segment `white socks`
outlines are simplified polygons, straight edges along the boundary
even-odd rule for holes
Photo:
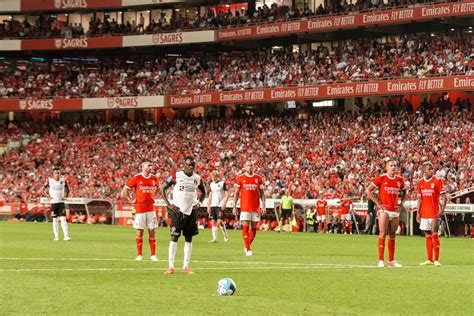
[[[59,238],[58,233],[58,219],[57,217],[53,217],[52,220],[53,228],[54,238],[57,239]]]
[[[185,268],[189,266],[192,250],[192,243],[190,242],[185,242],[184,247],[184,251],[183,268]],[[174,268],[174,264],[178,243],[176,242],[170,241],[169,248],[169,267]]]
[[[64,236],[64,238],[68,238],[69,237],[68,232],[68,226],[65,215],[60,217],[61,226]],[[57,231],[57,225],[56,227],[56,233]],[[54,222],[53,223],[54,225]]]
[[[170,241],[169,248],[169,267],[174,268],[174,262],[177,249],[177,242]]]
[[[183,265],[183,269],[189,266],[190,258],[191,258],[192,248],[192,242],[185,242],[184,247],[184,256]]]
[[[217,226],[212,226],[212,232],[213,240],[217,240],[217,230],[218,232]]]

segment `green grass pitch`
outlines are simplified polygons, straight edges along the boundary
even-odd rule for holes
[[[241,231],[230,231],[230,240],[225,244],[219,231],[219,243],[210,245],[211,230],[203,230],[194,239],[191,267],[195,275],[184,275],[179,272],[169,276],[163,274],[166,268],[169,238],[168,229],[158,229],[157,250],[160,262],[150,262],[146,235],[144,246],[144,262],[135,262],[134,229],[129,227],[69,225],[72,242],[53,242],[51,223],[22,223],[0,222],[0,315],[27,314],[110,314],[129,315],[133,314],[188,315],[215,314],[302,315],[328,314],[332,315],[351,314],[376,315],[398,314],[470,315],[474,315],[474,240],[441,238],[441,267],[418,267],[419,263],[425,260],[424,238],[418,237],[397,237],[396,259],[405,266],[399,269],[375,268],[377,261],[377,240],[375,236],[341,235],[326,235],[310,233],[289,233],[259,232],[253,246],[253,257],[244,256]],[[222,277],[230,277],[237,283],[235,296],[221,297],[216,294],[216,283]],[[181,268],[184,240],[180,237],[176,266]]]

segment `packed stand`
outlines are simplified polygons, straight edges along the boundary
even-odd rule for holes
[[[446,2],[442,1],[391,0],[386,3],[380,0],[358,0],[354,2],[350,1],[327,1],[325,5],[321,4],[313,10],[307,5],[302,9],[294,8],[288,6],[264,5],[253,11],[248,10],[239,12],[209,10],[205,15],[199,16],[193,21],[179,14],[175,10],[171,17],[163,16],[157,20],[152,19],[146,26],[143,13],[134,20],[119,22],[115,19],[107,17],[94,19],[90,19],[87,32],[81,23],[69,23],[57,20],[55,16],[49,15],[43,15],[37,16],[36,21],[32,23],[26,19],[21,22],[14,18],[3,20],[0,24],[0,38],[32,38],[55,37],[104,36],[127,34],[150,34],[164,32],[199,29],[220,28],[260,23],[267,23],[302,18],[311,18],[328,15],[341,14],[384,9],[402,6],[410,6],[422,4]]]
[[[199,93],[209,91],[225,91],[237,89],[254,89],[271,87],[313,85],[336,82],[361,81],[391,78],[408,78],[462,74],[474,74],[474,37],[465,37],[419,36],[405,36],[401,41],[392,40],[386,43],[381,43],[374,40],[354,40],[339,48],[329,48],[322,46],[308,53],[277,51],[270,53],[266,51],[247,51],[187,56],[148,58],[141,57],[129,58],[109,58],[91,62],[64,60],[60,62],[36,62],[18,67],[13,60],[0,71],[0,97],[5,98],[17,97],[24,98],[61,97],[97,97]]]
[[[414,182],[421,177],[420,164],[427,159],[433,162],[438,176],[444,179],[448,192],[470,187],[474,184],[472,135],[473,131],[472,114],[468,109],[453,108],[443,113],[439,103],[424,102],[421,114],[407,111],[388,112],[388,104],[378,109],[375,104],[368,105],[358,113],[311,113],[306,120],[289,113],[281,116],[259,117],[237,117],[230,119],[184,119],[160,122],[158,126],[151,124],[82,122],[71,123],[47,122],[40,124],[23,124],[19,126],[25,134],[37,133],[41,136],[36,141],[16,150],[8,152],[1,157],[0,192],[6,202],[37,201],[39,191],[55,165],[62,166],[70,186],[72,197],[102,198],[115,200],[129,177],[137,173],[142,158],[153,159],[158,178],[163,179],[176,169],[185,155],[194,155],[198,162],[196,170],[209,183],[211,170],[218,169],[231,184],[247,159],[254,159],[259,173],[265,178],[265,192],[268,197],[277,197],[282,186],[290,190],[294,198],[314,198],[321,195],[326,198],[339,198],[344,191],[356,198],[361,198],[365,185],[380,173],[384,158],[395,157],[400,161],[402,175],[410,184],[410,197],[415,198]],[[408,108],[407,103],[396,104]],[[461,100],[466,107],[471,105]]]

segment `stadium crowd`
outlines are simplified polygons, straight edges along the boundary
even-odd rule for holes
[[[250,89],[291,85],[312,85],[335,82],[359,81],[388,78],[405,78],[474,73],[474,37],[454,37],[419,35],[407,35],[398,40],[393,39],[385,43],[374,40],[355,40],[348,42],[342,47],[327,48],[323,45],[307,53],[282,50],[271,53],[267,51],[242,51],[172,57],[168,56],[155,58],[139,56],[127,58],[106,58],[93,62],[56,60],[44,62],[31,62],[26,65],[13,60],[4,64],[4,68],[0,71],[0,98],[18,97],[22,98],[63,97],[97,97],[193,93],[218,90]]]
[[[90,19],[87,32],[81,23],[69,23],[62,21],[58,21],[54,15],[39,15],[33,24],[25,18],[22,22],[13,18],[4,20],[0,25],[0,38],[32,38],[55,37],[97,36],[108,35],[153,33],[199,29],[219,28],[260,23],[267,23],[292,19],[316,17],[320,16],[378,10],[402,6],[411,6],[421,4],[445,2],[447,1],[413,0],[391,0],[387,1],[377,0],[358,0],[354,2],[350,0],[328,1],[318,6],[314,11],[307,5],[302,9],[294,8],[287,6],[280,6],[276,4],[264,5],[253,11],[249,10],[238,12],[210,10],[205,14],[194,19],[189,19],[175,11],[171,17],[167,18],[163,16],[156,20],[151,20],[148,25],[144,25],[145,21],[142,13],[137,20],[131,20],[119,22],[106,16],[101,20],[100,18]]]
[[[365,185],[380,173],[383,159],[394,156],[399,160],[403,176],[410,184],[410,196],[414,198],[414,186],[420,177],[420,164],[427,160],[433,161],[438,177],[442,177],[449,192],[474,185],[473,169],[472,112],[454,107],[451,111],[430,108],[430,102],[426,102],[419,112],[400,110],[390,113],[385,105],[377,109],[373,103],[369,111],[350,113],[309,113],[306,119],[290,114],[267,116],[243,116],[230,119],[213,119],[205,120],[201,118],[165,120],[158,125],[128,122],[104,123],[90,121],[69,123],[51,121],[40,124],[28,123],[10,123],[10,127],[19,129],[23,135],[38,134],[38,139],[20,148],[1,155],[0,192],[6,202],[37,201],[39,191],[55,165],[62,166],[71,188],[71,196],[104,198],[115,200],[127,179],[138,172],[142,158],[153,159],[158,179],[164,179],[178,167],[184,156],[191,154],[197,157],[198,164],[196,170],[209,183],[211,170],[217,169],[231,184],[246,160],[256,161],[257,171],[266,181],[265,193],[269,197],[277,197],[282,187],[289,189],[294,198],[338,198],[344,192],[361,199]]]

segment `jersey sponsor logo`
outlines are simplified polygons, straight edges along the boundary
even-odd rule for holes
[[[398,195],[399,191],[399,188],[397,187],[391,187],[385,186],[384,188],[387,193],[390,194],[394,195]]]
[[[88,5],[86,1],[87,0],[55,0],[54,5],[56,9],[60,9],[77,8],[86,8]]]
[[[244,184],[245,191],[246,190],[250,190],[254,191],[257,190],[258,186],[257,184]]]
[[[428,189],[422,188],[421,192],[422,196],[432,196],[434,192],[434,190],[432,189],[426,188]]]
[[[177,32],[179,33],[173,33],[157,34],[153,34],[152,39],[153,44],[158,45],[167,44],[171,44],[182,43],[183,41],[183,37],[181,32]]]
[[[140,191],[144,193],[154,193],[155,191],[155,187],[153,186],[141,185],[143,186],[139,186]]]

